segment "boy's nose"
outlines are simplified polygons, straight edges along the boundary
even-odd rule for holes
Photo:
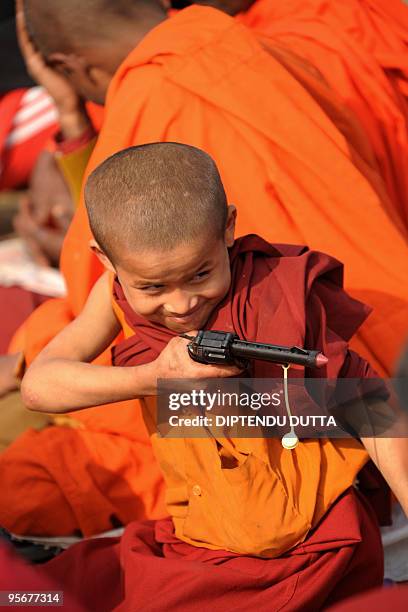
[[[191,311],[195,309],[198,303],[198,297],[190,294],[189,292],[178,291],[173,293],[169,296],[164,308],[169,315],[174,316],[184,316],[188,315]]]

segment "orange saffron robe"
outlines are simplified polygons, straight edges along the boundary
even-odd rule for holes
[[[390,202],[384,201],[387,213],[408,239],[408,8],[402,0],[343,0],[339,2],[322,0],[287,0],[281,3],[274,0],[257,0],[247,12],[238,15],[237,19],[252,29],[270,36],[275,43],[282,44],[312,64],[323,76],[345,105],[354,112],[365,131],[372,147],[390,197]]]
[[[290,58],[283,61],[260,44],[255,35],[230,17],[211,8],[192,6],[154,28],[124,61],[109,86],[103,125],[86,173],[90,172],[106,157],[127,146],[156,141],[179,141],[200,147],[212,155],[218,165],[230,202],[238,206],[238,234],[257,232],[272,241],[306,244],[334,255],[346,264],[346,289],[375,308],[353,343],[379,371],[389,371],[399,350],[408,318],[406,244],[384,210],[385,189],[376,171],[365,142],[354,134],[353,120],[344,114],[327,88],[320,92],[331,112],[327,113],[298,77],[287,68]],[[40,520],[49,526],[48,532],[61,529],[64,514],[61,509],[59,525],[47,523],[42,499],[56,499],[55,508],[66,508],[68,532],[76,522],[85,534],[111,527],[110,514],[123,521],[128,514],[129,500],[138,491],[141,515],[154,516],[160,512],[162,494],[151,454],[136,403],[128,402],[124,407],[115,405],[75,413],[76,430],[53,428],[21,438],[0,458],[0,485],[2,492],[0,523],[19,532],[32,531]],[[91,287],[103,270],[88,248],[90,233],[85,208],[81,202],[64,243],[61,266],[69,288],[66,300],[49,300],[30,317],[12,348],[23,347],[28,363],[61,328],[80,312]],[[139,465],[132,469],[128,448],[136,439],[144,450],[142,465],[148,466],[141,480]],[[27,463],[34,457],[40,474],[34,486]],[[84,466],[80,473],[90,475],[84,488],[71,457]],[[104,449],[104,435],[114,440],[117,448]],[[74,452],[62,449],[65,432]],[[113,499],[109,492],[113,483],[118,488]],[[122,476],[121,487],[114,478],[119,472]],[[49,449],[45,457],[41,449],[48,443]],[[351,141],[343,136],[348,130]]]

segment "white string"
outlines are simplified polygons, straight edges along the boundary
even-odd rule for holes
[[[292,424],[292,415],[289,403],[288,390],[288,371],[290,367],[290,364],[281,364],[284,371],[284,391],[285,405],[287,413],[289,418],[289,422],[291,427],[290,432],[284,435],[281,441],[282,445],[285,449],[292,450],[298,445],[299,440],[297,436],[293,425]]]
[[[292,413],[291,412],[289,404],[288,391],[288,371],[291,365],[287,364],[286,365],[282,365],[282,367],[284,371],[284,393],[286,409],[289,417],[289,422],[291,422]]]

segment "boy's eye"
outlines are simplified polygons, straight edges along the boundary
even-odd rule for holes
[[[147,285],[149,286],[144,286],[139,288],[141,291],[146,292],[153,293],[161,291],[164,287],[164,285]]]
[[[199,272],[194,275],[193,280],[200,280],[207,277],[209,275],[209,271],[207,270]]]

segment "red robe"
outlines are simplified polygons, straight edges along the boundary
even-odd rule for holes
[[[381,539],[370,509],[354,490],[349,490],[338,501],[310,537],[301,545],[279,558],[269,560],[194,547],[174,538],[171,520],[151,521],[130,524],[121,538],[90,540],[76,545],[43,567],[50,577],[61,582],[66,590],[77,598],[86,608],[102,612],[140,610],[147,611],[189,612],[206,609],[222,612],[227,609],[243,612],[257,608],[273,612],[282,608],[293,611],[316,612],[342,599],[381,585],[383,576]]]
[[[86,610],[64,587],[64,583],[53,580],[48,574],[48,571],[39,566],[35,567],[25,562],[13,552],[11,545],[4,543],[0,538],[0,591],[7,599],[7,592],[11,593],[29,593],[56,591],[63,592],[63,601],[65,609],[71,612],[86,612]],[[35,611],[44,610],[44,605],[40,606],[30,605],[30,610]],[[20,609],[14,606],[11,606],[7,609]],[[51,606],[51,609],[58,610],[58,607]]]
[[[334,607],[330,612],[361,612],[361,610],[370,610],[373,612],[380,612],[384,610],[391,610],[394,612],[406,612],[408,601],[408,585],[394,585],[391,587],[385,587],[372,590],[359,596],[347,599]]]

